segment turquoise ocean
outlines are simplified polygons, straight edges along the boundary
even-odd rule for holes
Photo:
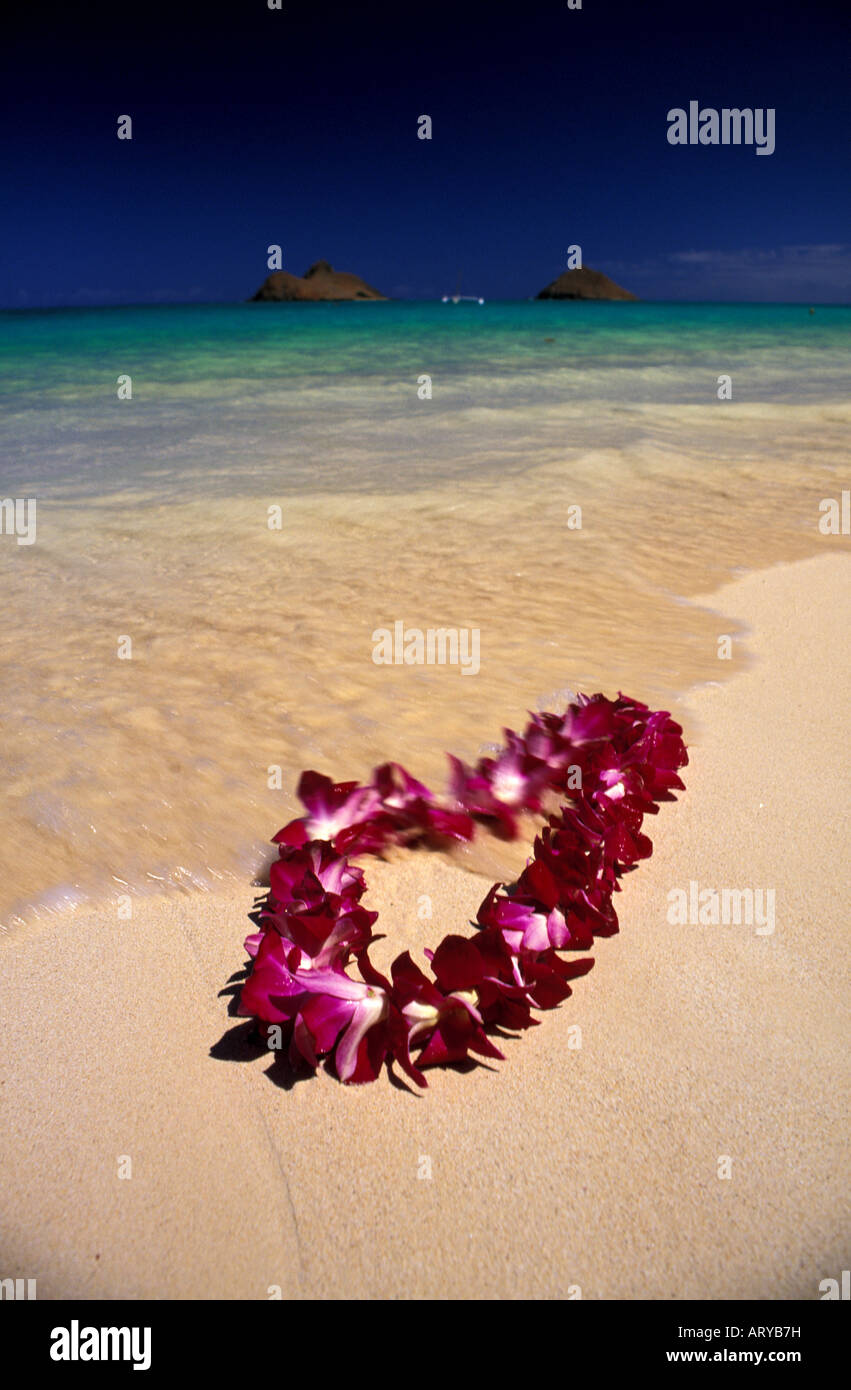
[[[159,498],[263,492],[273,484],[318,492],[406,490],[465,475],[483,463],[522,473],[532,448],[552,442],[546,412],[555,404],[574,407],[569,433],[557,419],[558,440],[574,448],[620,445],[643,434],[641,408],[699,405],[714,401],[718,374],[731,374],[735,401],[810,404],[840,399],[848,392],[850,308],[801,306],[529,302],[474,304],[409,303],[170,306],[0,313],[0,449],[3,489],[76,501],[125,492]],[[132,402],[117,399],[117,378],[132,377]],[[426,405],[417,395],[419,376],[430,376],[432,396]],[[542,436],[528,438],[529,412],[539,410]]]

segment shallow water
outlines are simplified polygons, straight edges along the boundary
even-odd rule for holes
[[[29,546],[0,534],[4,610],[0,655],[5,794],[0,852],[0,921],[7,926],[93,897],[114,912],[120,895],[168,885],[208,888],[231,874],[248,884],[267,859],[269,838],[296,809],[294,786],[304,766],[352,778],[393,757],[439,788],[445,779],[442,749],[472,758],[532,706],[559,703],[570,689],[617,691],[670,705],[693,682],[722,679],[748,656],[744,633],[688,601],[738,571],[849,544],[819,533],[819,501],[846,486],[848,310],[763,306],[528,305],[249,305],[0,315],[0,497],[37,498],[37,541]],[[375,665],[372,632],[400,621],[407,627],[478,629],[481,669],[473,676],[454,665]],[[732,375],[733,401],[716,400],[717,375]],[[116,400],[116,377],[132,374],[133,400]],[[733,636],[733,660],[718,660],[718,638]],[[433,399],[418,399],[417,377],[431,375]]]

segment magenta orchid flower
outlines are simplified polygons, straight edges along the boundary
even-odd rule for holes
[[[421,1048],[417,1068],[467,1059],[470,1051],[502,1060],[503,1054],[488,1040],[477,1004],[476,984],[483,978],[482,962],[473,942],[459,936],[446,937],[432,962],[439,984],[432,983],[405,952],[394,961],[392,968],[394,991],[407,1027],[407,1047]],[[467,956],[475,952],[471,965]]]
[[[307,808],[309,815],[299,821],[293,821],[274,837],[274,842],[299,846],[310,840],[327,841],[334,845],[342,832],[351,830],[354,826],[367,823],[380,805],[380,798],[374,787],[360,787],[356,782],[334,783],[327,777],[311,770],[302,774],[297,791],[299,798]]]
[[[386,763],[375,771],[375,785],[381,799],[382,809],[397,832],[430,835],[466,841],[474,836],[474,825],[469,813],[440,808],[429,789],[412,777],[400,764]]]
[[[484,927],[492,927],[499,931],[512,954],[517,955],[522,951],[540,952],[551,948],[571,950],[571,935],[564,914],[557,906],[547,912],[541,911],[539,904],[507,896],[498,885],[494,885],[479,908],[477,920]]]
[[[337,1074],[342,1082],[372,1080],[377,1076],[387,1052],[387,1028],[383,1027],[389,1015],[389,990],[349,978],[342,970],[295,971],[296,981],[305,988],[307,997],[299,1008],[294,1035],[295,1044],[307,1062],[315,1067],[319,1056],[333,1051]]]
[[[460,760],[450,755],[450,789],[456,800],[477,818],[495,821],[505,839],[514,839],[517,834],[519,813],[540,811],[540,794],[551,782],[551,769],[528,756],[516,734],[506,730],[510,745],[495,758],[482,758],[474,771],[465,766]]]

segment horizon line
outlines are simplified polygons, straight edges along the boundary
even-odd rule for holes
[[[250,299],[128,301],[120,303],[60,303],[45,305],[0,305],[0,313],[45,313],[63,311],[182,308],[233,307],[258,306],[280,308],[294,305],[315,307],[321,305],[440,304],[444,302],[441,298],[429,296],[382,297],[374,300],[343,299],[311,300],[258,300]],[[624,308],[629,305],[670,304],[788,307],[850,308],[851,301],[826,301],[814,299],[695,299],[687,298],[669,299],[648,297],[629,300],[598,298],[543,298],[532,296],[484,299],[484,304],[515,304],[530,303],[553,304],[617,304]]]

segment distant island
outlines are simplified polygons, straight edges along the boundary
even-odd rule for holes
[[[605,274],[586,266],[582,268],[564,271],[557,279],[538,293],[536,299],[567,299],[637,301],[637,296],[619,286]]]
[[[309,301],[386,300],[385,296],[352,273],[335,271],[327,261],[319,260],[309,267],[302,278],[282,270],[271,273],[248,302],[261,301]]]

